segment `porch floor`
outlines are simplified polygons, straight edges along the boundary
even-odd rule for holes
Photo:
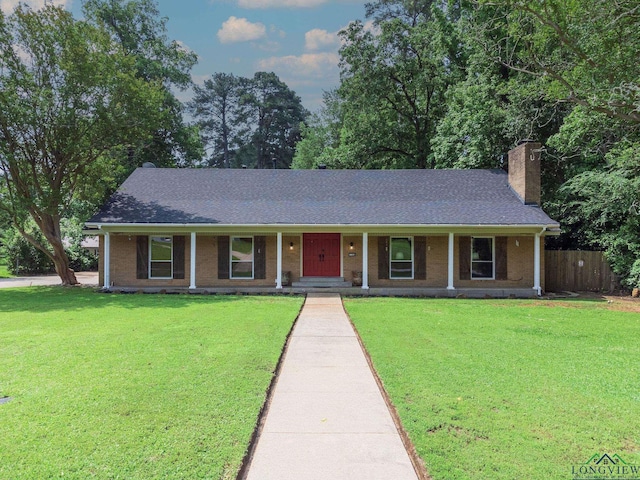
[[[184,287],[136,287],[112,286],[111,288],[102,290],[117,293],[145,293],[190,294],[249,295],[305,295],[309,293],[333,293],[348,296],[381,296],[396,297],[400,296],[413,297],[452,298],[537,298],[536,292],[533,288],[503,289],[479,288],[461,288],[450,290],[443,288],[384,288],[372,287],[367,290],[357,287],[284,287],[280,290],[273,287],[236,287],[232,288],[210,287],[191,289]]]

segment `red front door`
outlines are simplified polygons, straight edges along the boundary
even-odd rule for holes
[[[303,234],[303,276],[315,276],[340,277],[340,234]]]

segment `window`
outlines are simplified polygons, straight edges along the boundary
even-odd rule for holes
[[[413,279],[413,239],[410,237],[392,237],[390,240],[390,279]]]
[[[253,279],[254,275],[254,265],[253,237],[232,237],[231,242],[231,279]]]
[[[173,237],[150,237],[149,260],[149,278],[168,279],[173,277]]]
[[[471,279],[494,279],[494,242],[492,237],[472,237],[471,260]]]

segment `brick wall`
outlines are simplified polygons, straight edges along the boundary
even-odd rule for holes
[[[128,235],[110,234],[111,252],[110,278],[113,286],[140,287],[189,287],[189,280],[190,237],[185,241],[185,278],[177,280],[175,279],[136,279],[136,259],[137,251],[135,235]]]
[[[218,279],[218,237],[214,235],[197,234],[196,239],[196,287],[228,287],[275,286],[277,238],[274,234],[266,237],[266,278],[259,280]],[[113,286],[132,287],[188,287],[190,283],[190,235],[186,235],[185,248],[185,279],[177,280],[136,279],[136,235],[130,235],[111,234],[111,259],[110,278]],[[300,277],[300,236],[283,236],[283,271],[291,271],[292,281]],[[100,237],[99,249],[100,253],[99,266],[100,285],[103,286],[104,272],[104,238]],[[294,249],[289,249],[290,241],[294,243]]]
[[[534,257],[534,236],[512,236],[507,238],[507,280],[459,280],[459,241],[458,237],[455,238],[454,253],[455,251],[454,272],[454,286],[464,288],[479,288],[483,287],[492,288],[532,288],[534,281],[534,271],[533,267]],[[541,282],[544,278],[543,260],[544,256],[544,248],[541,241]]]
[[[454,236],[454,288],[533,288],[533,256],[534,236],[516,236],[508,237],[507,246],[507,280],[460,280],[458,236]],[[378,236],[369,236],[369,286],[374,287],[419,287],[446,288],[448,281],[448,236],[427,236],[427,250],[426,254],[427,270],[426,280],[378,279]],[[541,282],[544,282],[544,248],[541,241]]]
[[[345,280],[349,281],[353,281],[353,272],[363,272],[362,263],[363,259],[362,254],[362,235],[347,236],[345,235],[342,240],[343,270]],[[350,243],[353,243],[353,248],[351,248]],[[351,254],[355,256],[348,256]]]
[[[283,248],[282,271],[290,273],[290,282],[297,281],[301,275],[301,264],[302,260],[301,256],[302,252],[302,235],[287,236],[283,235]],[[273,266],[273,278],[275,279],[276,274],[275,267],[277,261],[276,238],[274,235],[274,245],[271,256],[267,258],[267,262],[271,262]],[[289,247],[291,243],[293,243],[293,247]]]
[[[378,236],[369,236],[369,259],[368,263],[369,271],[369,287],[405,287],[446,288],[448,279],[448,236],[427,236],[426,266],[427,272],[425,280],[382,279],[378,279]]]
[[[218,236],[198,233],[196,241],[197,262],[196,267],[196,286],[201,288],[212,287],[247,287],[256,286],[275,287],[277,253],[277,237],[273,235],[266,236],[266,278],[262,280],[248,280],[218,279]],[[508,270],[507,280],[459,280],[459,237],[455,236],[454,287],[459,288],[527,288],[533,286],[533,236],[511,236],[507,240]],[[369,235],[369,286],[374,287],[409,287],[446,288],[448,279],[448,236],[427,236],[426,258],[427,270],[426,280],[400,280],[378,279],[378,236]],[[188,287],[190,282],[190,236],[186,234],[185,251],[185,279],[171,280],[136,279],[136,235],[111,234],[111,281],[114,286],[129,287]],[[362,271],[362,235],[345,235],[342,239],[342,257],[344,277],[350,282],[353,278],[352,271]],[[283,271],[289,271],[291,282],[300,279],[302,260],[301,255],[302,235],[283,235]],[[104,238],[100,236],[99,281],[103,286],[104,270]],[[541,241],[541,282],[544,282],[544,247]],[[353,241],[353,250],[349,247]],[[355,256],[348,255],[355,252]]]

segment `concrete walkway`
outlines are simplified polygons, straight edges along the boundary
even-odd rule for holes
[[[250,480],[342,480],[417,480],[417,476],[350,323],[343,309],[340,296],[336,294],[309,294],[291,338],[267,414],[246,478]]]
[[[5,279],[0,279],[0,288],[10,288],[36,286],[59,285],[61,284],[61,278],[57,275],[41,275],[39,276],[20,277]],[[76,277],[80,284],[86,286],[98,286],[98,272],[76,272]]]

